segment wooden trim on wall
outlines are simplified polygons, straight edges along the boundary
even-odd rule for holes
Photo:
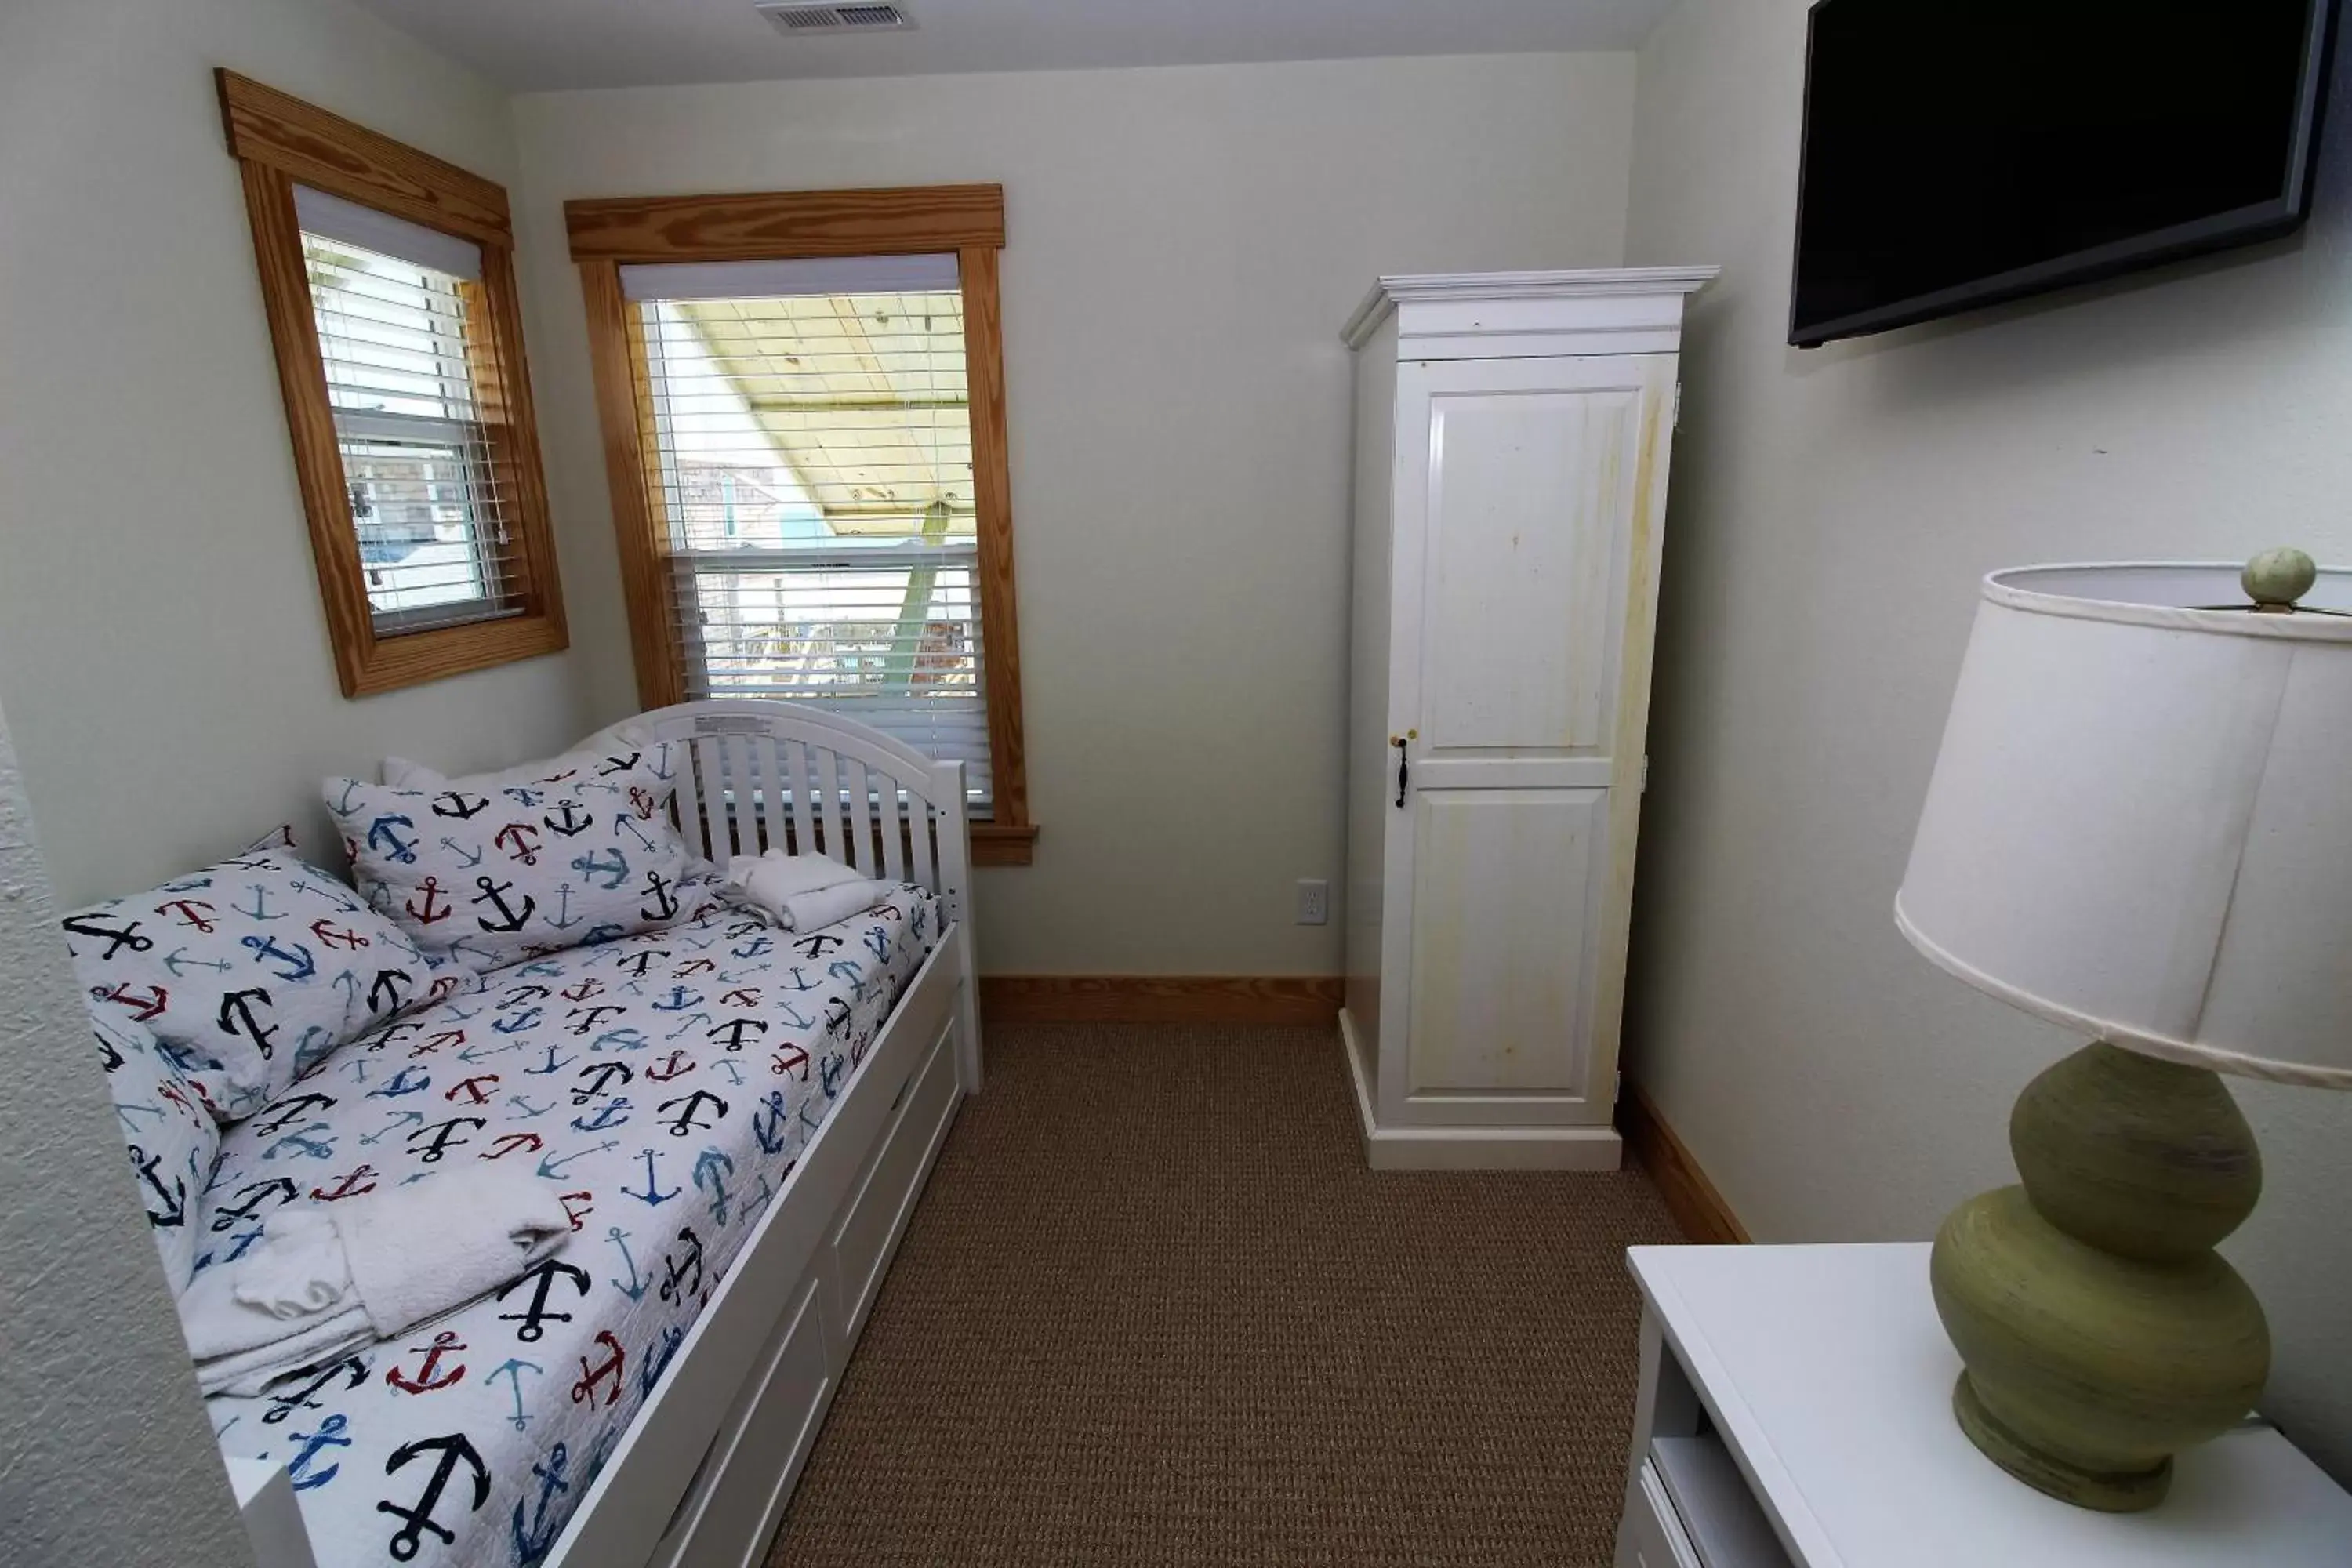
[[[619,263],[771,259],[840,255],[948,253],[976,247],[996,250],[1005,244],[1002,186],[993,184],[870,189],[581,199],[564,204],[572,253],[575,261],[605,260]]]
[[[1011,827],[1029,823],[1009,466],[1009,439],[1003,375],[999,260],[995,248],[968,245],[959,255],[960,281],[964,300],[970,414],[973,431],[974,475],[982,630],[995,821]]]
[[[568,645],[514,277],[505,192],[495,184],[232,72],[216,72],[232,153],[236,155],[301,495],[339,683],[345,697],[357,698],[560,650]],[[514,613],[467,624],[379,636],[376,629],[321,355],[294,192],[299,182],[479,244],[482,278],[467,290],[483,335],[467,345],[492,466],[513,497],[509,562]]]
[[[973,821],[968,825],[972,863],[976,866],[1026,866],[1033,863],[1034,843],[1041,830],[1035,824],[1016,825],[992,821]]]
[[[580,268],[603,440],[641,701],[650,710],[686,700],[686,655],[673,627],[670,532],[648,456],[654,451],[642,326],[623,294],[619,268],[625,264],[792,259],[835,255],[955,254],[965,311],[965,349],[972,437],[981,632],[993,793],[992,818],[970,826],[973,862],[983,867],[1031,865],[1038,829],[1029,816],[998,251],[1005,239],[1002,186],[973,184],[886,189],[585,199],[564,204],[572,255]]]
[[[581,262],[580,270],[592,358],[592,373],[640,701],[648,711],[684,701],[683,667],[668,613],[667,529],[659,502],[646,481],[645,437],[636,389],[644,374],[642,335],[623,296],[614,261]]]
[[[1689,1242],[1707,1244],[1749,1244],[1751,1237],[1688,1150],[1639,1086],[1629,1083],[1618,1107],[1617,1123],[1629,1149],[1660,1191],[1667,1207]]]
[[[509,199],[502,186],[226,68],[215,72],[230,153],[244,163],[271,167],[302,184],[489,247],[512,247]]]
[[[982,976],[978,984],[982,1006],[989,1022],[1227,1023],[1335,1025],[1344,994],[1344,982],[1338,977],[1290,976]]]
[[[340,681],[345,695],[352,695],[365,674],[362,648],[347,630],[356,626],[373,642],[372,617],[355,529],[351,525],[339,444],[331,420],[290,181],[278,167],[243,161],[239,168],[262,285],[262,298],[281,383],[296,468]]]

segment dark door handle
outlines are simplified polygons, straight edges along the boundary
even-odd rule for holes
[[[1406,796],[1409,779],[1408,740],[1402,737],[1396,737],[1391,740],[1399,753],[1398,793],[1396,806],[1401,809],[1406,805]]]

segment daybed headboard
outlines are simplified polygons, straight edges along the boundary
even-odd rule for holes
[[[940,895],[950,920],[964,918],[971,880],[962,763],[934,762],[889,736],[818,708],[772,700],[712,699],[647,712],[623,727],[653,740],[687,742],[690,760],[678,773],[674,811],[688,845],[722,866],[732,854],[756,854],[772,846],[822,851],[878,878],[911,879]]]

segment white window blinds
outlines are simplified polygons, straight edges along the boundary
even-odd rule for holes
[[[952,255],[623,267],[621,282],[646,345],[644,425],[656,447],[650,464],[674,566],[671,612],[690,697],[755,696],[816,703],[893,734],[934,757],[963,760],[975,803],[992,800],[978,585],[975,494],[961,296]]]
[[[383,636],[483,619],[512,612],[510,558],[513,495],[486,432],[476,366],[485,338],[478,324],[480,252],[473,243],[298,184],[295,194],[316,330],[375,630]]]

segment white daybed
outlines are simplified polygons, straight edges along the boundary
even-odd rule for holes
[[[634,722],[647,740],[688,742],[693,765],[680,771],[674,814],[690,846],[719,862],[772,845],[818,848],[882,877],[912,880],[938,896],[941,928],[936,949],[905,986],[874,1042],[542,1561],[551,1568],[670,1568],[670,1564],[758,1564],[764,1553],[961,1096],[978,1089],[981,1067],[962,764],[935,763],[880,732],[812,708],[762,701],[713,700],[661,710]],[[276,1465],[232,1458],[231,1473],[262,1568],[308,1568],[313,1558],[287,1470]]]

